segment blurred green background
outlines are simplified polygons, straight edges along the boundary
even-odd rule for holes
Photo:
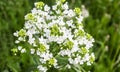
[[[95,52],[96,58],[95,62],[91,68],[91,72],[120,72],[120,0],[66,0],[68,1],[71,8],[77,7],[81,7],[81,5],[85,5],[86,9],[88,9],[89,13],[89,17],[85,19],[84,23],[85,31],[89,33],[94,37],[96,42],[94,44],[93,51]],[[30,11],[34,6],[34,2],[38,1],[42,1],[40,0],[0,0],[0,72],[30,72],[30,70],[34,68],[32,60],[33,59],[29,56],[25,55],[18,57],[20,56],[14,56],[11,51],[11,49],[15,46],[14,42],[15,38],[13,36],[13,32],[22,28],[24,24],[24,18],[25,14],[29,13]],[[44,2],[49,5],[55,4],[54,3],[54,1],[56,0],[41,0]]]

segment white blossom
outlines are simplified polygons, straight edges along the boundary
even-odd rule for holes
[[[18,50],[21,50],[22,48],[22,46],[18,46]]]
[[[51,8],[47,5],[45,5],[44,8],[45,11],[49,11],[50,9]]]
[[[17,44],[21,41],[18,40],[16,40],[15,43]]]
[[[18,37],[18,31],[15,31],[17,32],[13,33],[14,36]]]
[[[35,49],[32,49],[30,50],[32,55],[33,54],[35,53]]]
[[[24,47],[22,50],[21,48],[21,53],[25,53],[26,51],[26,49]]]
[[[67,2],[61,7],[66,10],[68,9],[68,3]]]
[[[37,68],[42,72],[46,72],[47,71],[47,67],[45,67],[41,65],[40,64]]]
[[[57,5],[55,5],[51,7],[53,8],[51,9],[56,10],[57,9]]]

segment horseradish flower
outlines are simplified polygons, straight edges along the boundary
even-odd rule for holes
[[[35,63],[37,60],[37,69],[41,72],[45,72],[49,70],[49,69],[53,69],[55,68],[58,70],[64,69],[64,67],[68,69],[74,69],[74,66],[77,66],[90,65],[94,62],[95,58],[94,53],[91,51],[89,50],[92,48],[94,40],[92,36],[84,31],[83,23],[82,22],[84,17],[88,16],[83,14],[87,14],[81,9],[77,7],[73,9],[69,9],[68,2],[65,2],[65,0],[57,0],[55,5],[51,6],[51,7],[46,4],[45,4],[42,2],[37,2],[34,4],[35,6],[31,11],[31,13],[29,13],[26,15],[25,16],[25,24],[23,28],[23,29],[20,30],[15,32],[14,35],[17,38],[15,42],[18,46],[17,49],[12,49],[12,51],[16,53],[19,52],[22,54],[23,53],[25,53],[36,56],[37,57]]]
[[[42,72],[46,72],[47,71],[47,67],[45,67],[41,65],[40,64],[37,68]]]

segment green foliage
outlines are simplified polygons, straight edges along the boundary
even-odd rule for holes
[[[20,1],[12,0],[0,0],[0,72],[11,72],[9,71],[15,72],[19,72],[21,71],[21,67],[20,63],[22,63],[22,62],[19,57],[15,56],[14,57],[11,51],[11,49],[14,47],[12,46],[16,46],[14,44],[14,40],[13,33],[15,30],[19,30],[21,27],[22,29],[22,27],[24,23],[24,16],[26,13],[27,12],[28,12],[31,6],[30,7],[30,3],[28,3],[28,0],[18,0]],[[27,62],[26,64],[28,64]]]
[[[115,72],[120,71],[120,65],[119,67],[120,62],[119,55],[120,57],[120,35],[119,31],[120,27],[120,16],[119,18],[120,12],[120,1],[118,0],[95,0],[93,1],[89,1],[91,2],[87,1],[87,2],[83,1],[83,3],[88,9],[90,13],[90,16],[86,19],[85,24],[86,22],[85,29],[91,34],[92,34],[96,41],[95,46],[96,44],[95,49],[97,59],[96,57],[96,63],[94,65],[94,70],[92,71],[99,72],[102,70],[105,70],[102,72]],[[118,60],[119,62],[117,62]]]
[[[120,0],[66,0],[68,1],[71,8],[79,7],[83,4],[89,11],[89,17],[85,19],[84,24],[86,31],[87,32],[91,34],[95,39],[96,41],[94,45],[94,51],[96,55],[96,60],[94,64],[91,69],[91,72],[119,72],[120,70]],[[11,49],[15,46],[14,42],[13,31],[14,33],[17,29],[18,30],[23,27],[24,23],[24,16],[25,14],[30,12],[30,10],[33,6],[33,2],[38,1],[40,0],[0,0],[0,72],[30,72],[30,70],[35,69],[33,68],[37,65],[32,65],[36,62],[34,61],[38,62],[34,59],[37,57],[33,56],[34,57],[29,56],[29,54],[25,54],[18,56],[14,56],[11,51]],[[48,4],[49,5],[54,4],[54,0],[41,0],[44,2]],[[73,72],[75,71],[70,71]],[[52,72],[52,70],[50,71]]]

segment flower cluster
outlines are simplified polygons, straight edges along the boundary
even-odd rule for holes
[[[56,68],[57,69],[61,69],[65,67],[69,69],[73,66],[78,65],[84,65],[82,64],[90,65],[92,64],[95,58],[94,55],[94,53],[90,52],[90,48],[92,48],[94,40],[92,36],[84,31],[82,22],[84,17],[83,13],[84,13],[80,8],[76,7],[75,9],[71,9],[68,7],[68,3],[63,0],[57,0],[56,4],[51,7],[47,5],[42,2],[36,2],[35,4],[35,8],[34,8],[30,11],[32,12],[25,15],[25,23],[24,28],[20,30],[15,32],[14,35],[15,37],[16,35],[17,39],[15,42],[18,46],[17,49],[13,49],[13,51],[18,52],[24,53],[28,52],[32,55],[37,55],[39,58],[39,63],[37,68],[42,72],[45,72],[52,67]]]

